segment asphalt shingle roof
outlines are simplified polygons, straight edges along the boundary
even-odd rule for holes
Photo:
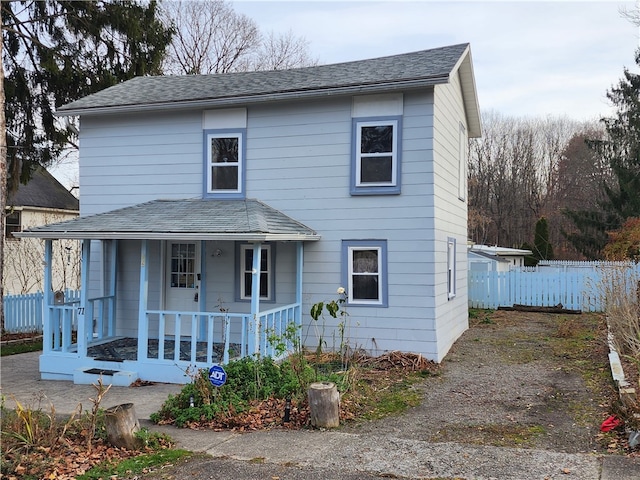
[[[325,95],[342,91],[346,93],[372,91],[375,87],[388,89],[395,85],[405,85],[409,83],[418,86],[432,85],[447,82],[450,74],[468,47],[467,43],[403,54],[343,63],[285,70],[231,73],[206,75],[156,76],[138,77],[75,101],[57,109],[60,114],[78,115],[106,109],[205,102],[225,104],[299,96]]]
[[[20,184],[18,188],[15,192],[7,201],[7,207],[36,207],[79,211],[79,200],[72,194],[54,177],[44,168],[39,168],[33,172],[32,177],[27,184]]]
[[[313,230],[279,211],[255,199],[237,200],[188,199],[184,200],[158,200],[58,223],[34,227],[17,236],[43,238],[108,239],[184,239],[205,240],[209,239],[234,240],[317,240],[321,237]]]

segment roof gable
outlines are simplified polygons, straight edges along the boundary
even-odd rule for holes
[[[20,184],[17,190],[7,201],[7,207],[34,207],[79,211],[79,200],[72,194],[54,177],[45,168],[39,168],[33,172],[32,177],[27,184]]]
[[[470,60],[469,44],[459,44],[433,49],[358,61],[285,70],[246,72],[206,75],[156,76],[138,77],[75,101],[58,109],[58,115],[84,115],[177,108],[216,107],[300,98],[307,98],[338,94],[375,93],[447,83],[451,75],[461,70],[466,107],[473,110],[470,117],[477,115],[477,100]],[[470,132],[474,132],[475,124],[472,119]]]

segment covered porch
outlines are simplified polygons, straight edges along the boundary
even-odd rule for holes
[[[185,384],[195,370],[246,356],[276,356],[278,352],[268,339],[281,337],[290,324],[302,325],[302,287],[304,242],[320,240],[315,231],[257,200],[157,200],[156,201],[25,231],[21,235],[45,238],[45,279],[44,344],[40,364],[41,378],[71,380],[77,383],[93,383],[101,374],[105,383],[128,385],[137,380]],[[69,302],[51,290],[52,241],[66,238],[82,239],[82,283],[80,300]]]

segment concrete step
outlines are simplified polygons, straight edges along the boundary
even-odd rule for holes
[[[139,378],[137,372],[104,368],[88,367],[84,367],[74,370],[73,377],[74,384],[81,385],[96,384],[101,377],[103,385],[125,386],[125,387],[129,386]]]

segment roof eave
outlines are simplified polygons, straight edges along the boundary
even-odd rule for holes
[[[292,233],[288,234],[266,233],[186,233],[164,232],[79,232],[57,231],[45,232],[27,231],[13,233],[17,238],[35,238],[51,240],[63,239],[80,240],[182,240],[186,241],[205,240],[261,242],[276,241],[317,241],[322,237],[317,234],[298,234]]]
[[[481,117],[472,60],[470,46],[468,45],[456,64],[452,70],[450,76],[459,72],[467,120],[468,134],[469,138],[478,138],[482,136]]]
[[[58,110],[55,115],[60,117],[69,116],[115,114],[161,110],[171,110],[222,107],[290,100],[319,98],[336,95],[349,95],[367,93],[376,93],[424,87],[447,83],[450,75],[444,75],[435,77],[380,83],[369,85],[359,85],[310,90],[251,95],[183,101],[98,107],[90,107]]]

